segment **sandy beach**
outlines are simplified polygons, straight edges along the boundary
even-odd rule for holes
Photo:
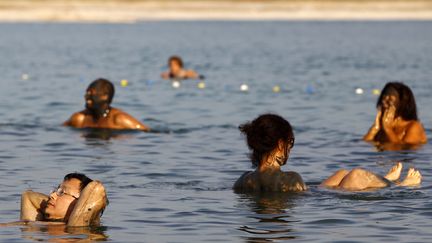
[[[0,22],[97,22],[130,23],[141,21],[176,20],[432,20],[432,1],[426,0],[380,0],[376,1],[366,0],[362,1],[326,0],[307,0],[303,1],[297,0],[278,1],[254,0],[176,0],[131,0],[127,1],[115,0],[69,0],[0,0]]]

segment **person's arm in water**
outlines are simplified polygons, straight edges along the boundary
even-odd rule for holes
[[[42,220],[44,219],[43,214],[41,210],[45,207],[47,202],[49,198],[47,195],[29,190],[23,193],[21,199],[21,207],[20,220],[25,221],[37,221]]]
[[[119,111],[116,115],[115,113],[114,121],[116,125],[122,129],[129,129],[147,131],[145,132],[150,131],[150,128],[137,120],[135,118],[128,114],[122,111]]]
[[[93,181],[87,185],[82,192],[68,220],[67,226],[77,227],[75,226],[84,226],[95,225],[99,224],[102,211],[104,210],[108,203],[106,192],[104,187],[101,182],[97,181]]]
[[[164,79],[170,79],[170,72],[168,71],[161,73],[161,78]]]
[[[363,138],[366,141],[374,141],[374,139],[376,135],[379,131],[381,128],[381,122],[382,112],[380,107],[377,112],[377,113],[374,124],[371,127],[367,133]]]
[[[185,70],[186,78],[191,79],[197,79],[199,77],[198,73],[193,70]]]
[[[78,113],[74,113],[68,120],[63,123],[64,126],[69,126],[78,128],[82,128],[85,119],[85,115],[81,112],[76,112]]]

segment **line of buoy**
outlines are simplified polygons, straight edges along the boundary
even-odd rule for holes
[[[365,90],[359,87],[355,89],[355,93],[358,95],[363,95],[365,92]],[[378,89],[373,89],[371,92],[372,94],[377,96],[380,95],[381,91]]]
[[[313,85],[308,84],[305,89],[306,94],[311,94],[315,93],[315,89]],[[248,92],[249,88],[248,84],[244,83],[242,83],[238,89],[242,92]],[[204,89],[207,87],[205,82],[204,82],[202,78],[197,84],[196,88],[200,89]],[[177,89],[181,87],[181,82],[177,80],[173,80],[171,84],[173,88]],[[358,95],[363,95],[366,91],[362,88],[358,87],[353,91]],[[273,93],[278,93],[282,90],[280,86],[279,85],[275,85],[271,89]],[[121,87],[126,87],[129,85],[129,81],[126,79],[122,79],[120,82]],[[370,92],[374,95],[380,95],[381,91],[378,89],[374,89]],[[24,72],[21,76],[22,80],[27,80],[29,79],[29,75],[25,73]],[[146,85],[149,86],[153,85],[156,82],[151,80],[146,80]],[[228,90],[228,86],[226,84],[223,89]],[[81,76],[80,80],[83,81],[83,79]]]

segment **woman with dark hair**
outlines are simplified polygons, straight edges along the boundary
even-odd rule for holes
[[[410,88],[404,84],[399,82],[388,82],[385,86],[379,98],[376,106],[378,111],[374,123],[367,133],[364,137],[364,141],[372,141],[381,144],[414,145],[423,144],[427,142],[427,138],[424,129],[417,116],[417,110],[414,96]]]
[[[294,135],[290,123],[280,116],[271,114],[266,114],[260,116],[251,122],[240,126],[240,131],[245,134],[248,146],[252,152],[250,156],[252,164],[256,167],[256,171],[245,172],[235,183],[233,189],[237,192],[298,192],[308,190],[300,175],[295,172],[283,172],[280,167],[286,164],[291,150],[294,144]],[[402,186],[416,186],[420,184],[422,179],[421,173],[414,168],[410,168],[405,179],[399,183],[402,167],[402,163],[399,162],[391,168],[385,176],[381,176],[370,171],[359,168],[356,168],[350,171],[346,170],[340,170],[335,173],[324,181],[321,185],[327,187],[344,190],[357,191],[374,188],[380,188],[389,186],[393,183]]]
[[[161,76],[164,79],[180,80],[191,79],[195,79],[200,78],[200,76],[196,71],[189,69],[184,69],[183,62],[183,60],[178,56],[171,56],[168,61],[168,65],[169,69],[168,71],[162,73]]]
[[[294,145],[294,135],[290,123],[278,115],[268,114],[260,116],[252,122],[241,125],[239,129],[246,137],[248,146],[252,152],[250,156],[252,164],[257,170],[245,173],[234,183],[234,190],[238,192],[268,191],[283,192],[292,192],[303,191],[307,189],[300,175],[295,172],[283,172],[280,167],[286,164],[291,149]]]

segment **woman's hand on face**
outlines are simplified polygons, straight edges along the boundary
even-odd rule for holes
[[[378,130],[381,128],[382,112],[381,106],[380,108],[379,106],[377,113],[374,126],[375,129]]]
[[[384,128],[384,129],[389,128],[393,128],[394,124],[396,110],[395,106],[392,105],[392,106],[385,110],[383,115],[382,118],[382,124]]]

